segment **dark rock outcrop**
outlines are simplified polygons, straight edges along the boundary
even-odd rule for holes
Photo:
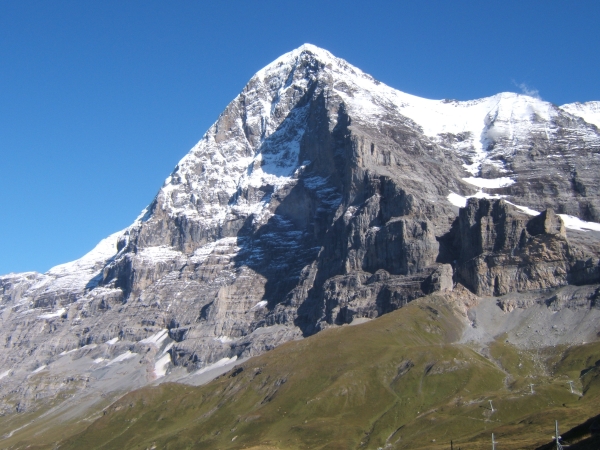
[[[568,241],[564,224],[551,208],[532,218],[503,200],[475,199],[469,199],[466,207],[460,210],[455,241],[458,252],[456,264],[456,278],[478,295],[503,295],[508,293],[551,288],[568,284],[586,284],[599,283],[598,258],[591,255],[586,255],[584,251]]]

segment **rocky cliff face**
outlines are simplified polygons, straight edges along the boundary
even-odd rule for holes
[[[151,204],[130,227],[108,238],[82,259],[41,273],[11,274],[0,278],[1,305],[0,394],[4,412],[31,408],[36,398],[53,397],[72,388],[64,381],[66,364],[79,361],[77,390],[92,383],[105,391],[124,387],[102,385],[110,363],[129,364],[141,384],[160,378],[192,376],[206,369],[260,353],[290,339],[298,339],[328,327],[384,314],[430,292],[450,290],[459,281],[478,295],[495,295],[574,284],[600,283],[595,230],[600,230],[599,174],[600,170],[600,131],[591,105],[567,105],[561,108],[530,97],[507,93],[469,102],[425,100],[391,89],[322,49],[306,45],[283,56],[256,74],[169,176]],[[576,231],[579,244],[572,243],[563,221]]]
[[[521,292],[552,288],[569,284],[587,284],[600,283],[600,269],[598,257],[585,248],[568,242],[565,226],[561,218],[550,208],[532,218],[502,200],[474,199],[469,199],[466,207],[461,209],[456,225],[452,232],[457,250],[456,278],[478,295],[490,295],[499,296],[512,292]]]

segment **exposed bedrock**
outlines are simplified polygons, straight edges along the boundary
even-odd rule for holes
[[[551,288],[568,284],[590,284],[600,282],[600,270],[598,258],[568,241],[562,220],[551,208],[532,218],[503,200],[469,199],[466,207],[462,208],[452,231],[456,255],[456,279],[462,283],[478,295],[502,295],[515,291],[519,292]]]

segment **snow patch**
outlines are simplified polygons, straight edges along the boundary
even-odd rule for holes
[[[600,231],[600,223],[584,221],[574,216],[563,214],[558,214],[564,222],[566,227],[573,230],[577,230],[586,231],[591,230],[596,231]]]
[[[136,355],[137,357],[137,353],[133,353],[129,350],[124,353],[120,355],[108,362],[107,366],[109,366],[115,363],[121,362],[135,357]]]
[[[527,207],[514,204],[514,203],[508,201],[506,202],[514,206],[526,214],[533,216],[536,216],[540,214],[541,213],[537,211]]]
[[[0,380],[6,377],[10,374],[10,370],[7,370],[1,373],[0,374]]]
[[[446,197],[451,204],[460,208],[462,208],[466,207],[467,199],[467,198],[453,192],[449,192],[451,193]]]
[[[63,356],[76,351],[79,349],[77,348],[73,349],[72,349],[68,351],[64,351],[59,354],[59,356]]]
[[[251,308],[251,310],[264,308],[265,307],[267,306],[268,302],[264,300],[259,302]]]
[[[164,340],[168,338],[168,331],[167,329],[163,329],[151,336],[140,341],[139,342],[139,343],[156,345],[156,347],[160,347],[160,346]]]
[[[194,373],[194,375],[198,375],[206,372],[213,369],[225,366],[226,365],[237,360],[237,356],[233,356],[232,358],[226,358],[228,357],[223,358],[216,362],[201,369]]]
[[[58,310],[58,311],[51,313],[40,315],[37,317],[40,319],[49,319],[62,316],[66,311],[65,307]]]
[[[476,177],[469,177],[467,178],[462,178],[462,180],[469,184],[482,188],[493,189],[505,187],[509,186],[515,183],[513,179],[508,177],[504,177],[493,179],[487,179]]]
[[[154,373],[157,379],[165,376],[166,374],[167,368],[168,366],[171,362],[171,355],[167,353],[163,356],[157,361],[156,362],[154,368]]]
[[[120,340],[118,339],[120,338],[116,337],[111,339],[107,341],[106,340],[106,344],[110,345],[114,345]]]
[[[95,364],[98,364],[106,360],[104,359],[106,358],[100,357],[93,360],[94,365]]]

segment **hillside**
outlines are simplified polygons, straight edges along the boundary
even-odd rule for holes
[[[596,414],[600,393],[599,342],[578,345],[527,349],[513,345],[502,335],[481,349],[479,342],[464,342],[464,331],[469,325],[465,314],[464,295],[432,295],[413,302],[401,310],[363,324],[327,330],[305,340],[287,343],[272,351],[241,364],[207,385],[199,387],[169,383],[134,391],[104,410],[104,414],[81,433],[55,446],[50,440],[58,440],[63,431],[47,430],[38,437],[19,436],[20,445],[13,447],[17,440],[5,441],[13,448],[24,448],[26,443],[46,443],[32,448],[90,449],[201,448],[211,449],[266,448],[278,449],[421,448],[449,448],[451,439],[457,449],[488,449],[492,431],[503,448],[533,448],[546,442],[556,419],[564,430]],[[568,381],[573,379],[575,394],[571,394]]]

